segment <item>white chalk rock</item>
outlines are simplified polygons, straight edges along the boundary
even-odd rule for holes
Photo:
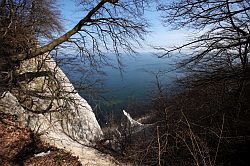
[[[128,113],[124,110],[123,109],[123,114],[125,118],[124,119],[121,125],[122,125],[122,128],[123,126],[126,131],[127,129],[128,134],[133,134],[137,132],[139,132],[148,127],[148,125],[144,124],[141,123],[135,120],[131,117],[129,113]]]
[[[24,71],[21,72],[33,71],[34,66],[38,63],[45,62],[45,69],[42,70],[53,71],[56,82],[50,82],[50,79],[40,78],[31,81],[26,88],[30,91],[31,90],[42,91],[39,97],[32,97],[32,105],[26,107],[18,101],[17,97],[7,91],[0,99],[0,110],[8,113],[17,114],[23,125],[32,129],[36,133],[40,134],[42,140],[58,148],[62,148],[70,152],[74,155],[79,157],[79,159],[83,165],[89,164],[92,165],[117,165],[113,162],[111,162],[110,158],[90,147],[95,145],[95,141],[100,140],[103,135],[102,131],[90,106],[85,99],[82,98],[77,92],[67,77],[50,56],[46,55],[43,56],[23,64]],[[30,109],[39,111],[45,109],[49,107],[52,112],[40,114],[30,112]],[[50,96],[50,99],[43,98],[41,96]],[[57,92],[59,95],[55,96]],[[55,98],[52,98],[54,94]]]

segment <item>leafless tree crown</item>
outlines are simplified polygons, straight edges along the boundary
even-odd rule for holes
[[[1,58],[0,65],[0,90],[1,94],[7,91],[22,91],[22,86],[37,78],[43,77],[52,82],[55,77],[53,71],[47,71],[45,63],[47,57],[45,53],[57,53],[58,49],[69,48],[71,53],[74,48],[74,55],[80,55],[83,61],[87,61],[96,65],[100,62],[107,60],[107,52],[115,52],[118,56],[121,50],[131,52],[136,44],[140,44],[140,41],[146,32],[147,23],[143,16],[144,6],[148,3],[144,0],[128,0],[124,1],[114,0],[96,0],[92,1],[86,0],[80,0],[76,2],[80,10],[79,13],[81,17],[77,24],[71,29],[64,33],[60,18],[61,17],[57,2],[52,0],[0,0],[0,54]],[[34,66],[32,70],[22,70],[20,67],[27,61],[34,61],[32,59],[43,56],[42,60],[38,58],[37,66]],[[54,80],[56,85],[57,80]],[[35,94],[33,92],[28,94]]]
[[[224,63],[224,65],[233,65],[236,63],[240,63],[242,68],[245,69],[248,63],[249,49],[249,20],[250,4],[248,0],[213,0],[209,1],[191,0],[179,0],[166,5],[160,5],[159,10],[163,11],[163,17],[164,23],[178,29],[187,28],[200,31],[200,35],[196,35],[190,42],[181,46],[169,49],[165,49],[166,55],[174,51],[188,47],[191,53],[191,57],[185,63],[194,62],[192,63],[215,61]]]

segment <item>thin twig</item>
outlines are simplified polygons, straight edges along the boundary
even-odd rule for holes
[[[223,132],[225,119],[225,112],[223,115],[222,123],[220,131],[220,135],[219,140],[217,146],[216,152],[213,165],[215,165],[215,164],[217,157],[219,149],[219,147],[220,145]]]
[[[161,146],[160,141],[159,130],[159,126],[157,126],[157,135],[158,149],[158,165],[161,166]]]

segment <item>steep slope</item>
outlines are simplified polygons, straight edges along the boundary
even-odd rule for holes
[[[46,71],[50,71],[54,73],[52,81],[44,77],[37,78],[23,85],[27,92],[28,93],[18,94],[7,92],[2,97],[0,100],[0,110],[9,113],[18,115],[19,119],[23,126],[29,127],[34,132],[40,135],[42,141],[58,148],[64,149],[74,155],[79,157],[79,159],[83,165],[117,165],[111,161],[111,157],[102,154],[91,147],[95,145],[95,142],[101,139],[103,134],[101,129],[90,106],[76,91],[66,76],[49,55],[45,55],[36,59],[25,62],[20,69],[20,74],[24,71],[35,72],[38,65],[42,62],[44,65],[42,70]],[[26,95],[33,91],[36,92],[40,92],[39,95]],[[46,112],[42,110],[49,110]]]

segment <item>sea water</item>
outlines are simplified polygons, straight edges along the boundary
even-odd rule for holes
[[[92,84],[95,88],[86,86],[86,88],[80,91],[80,95],[87,99],[93,108],[97,104],[101,105],[102,109],[109,110],[114,108],[119,109],[123,109],[128,105],[130,101],[140,101],[148,99],[154,93],[157,86],[157,81],[161,83],[164,88],[170,87],[174,80],[181,75],[179,70],[175,70],[175,65],[179,58],[174,57],[168,58],[159,58],[155,55],[150,53],[142,53],[144,54],[130,55],[121,55],[117,60],[117,57],[113,55],[108,56],[110,65],[100,67],[97,72],[91,71],[87,69],[89,65],[86,65],[85,61],[77,58],[68,64],[62,64],[61,67],[69,78],[76,86],[80,87],[80,82],[88,83],[97,82]],[[95,89],[97,92],[99,88],[100,94],[94,96]],[[122,65],[118,63],[118,60],[122,63]],[[92,91],[90,91],[90,88],[93,88]]]

